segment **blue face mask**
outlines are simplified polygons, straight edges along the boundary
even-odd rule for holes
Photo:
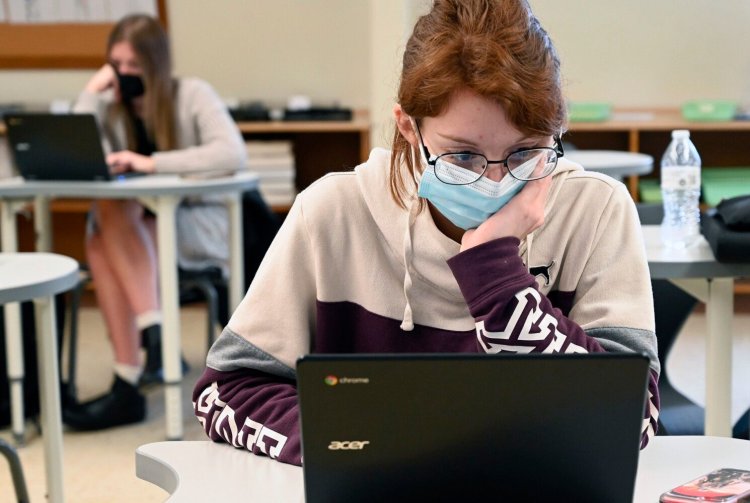
[[[428,200],[438,211],[455,225],[466,230],[476,228],[502,208],[524,187],[527,182],[519,180],[508,174],[498,182],[483,177],[473,183],[465,185],[453,185],[442,182],[436,177],[433,166],[427,165],[422,174],[418,190],[418,195]],[[466,170],[457,166],[449,165],[450,176],[459,181],[467,176]],[[531,159],[527,168],[529,172],[533,171],[537,161]]]

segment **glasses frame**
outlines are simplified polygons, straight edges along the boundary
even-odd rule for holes
[[[552,174],[556,168],[559,158],[564,157],[564,149],[559,135],[553,135],[554,146],[550,147],[544,147],[522,148],[512,152],[504,159],[500,160],[489,160],[485,155],[470,151],[450,152],[438,155],[433,160],[429,160],[431,155],[424,142],[422,134],[416,119],[414,123],[418,134],[421,146],[428,164],[434,168],[441,157],[452,155],[472,155],[481,157],[485,159],[485,166],[482,173],[477,174],[477,178],[472,181],[463,183],[447,182],[437,177],[442,182],[451,185],[467,185],[476,182],[482,178],[491,164],[502,164],[505,168],[506,172],[512,177],[520,181],[531,181],[544,178]],[[508,158],[519,153],[536,150],[548,150],[552,151],[556,154],[555,165],[549,173],[541,177],[524,179],[516,177],[508,166]]]

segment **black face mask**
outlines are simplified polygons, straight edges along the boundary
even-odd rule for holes
[[[145,93],[145,89],[143,81],[141,77],[134,75],[123,75],[118,73],[117,76],[122,102],[128,103],[132,101],[133,99],[141,96]]]

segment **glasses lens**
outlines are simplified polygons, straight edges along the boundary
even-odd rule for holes
[[[460,153],[454,154],[444,154],[438,157],[435,164],[435,173],[438,179],[443,182],[449,184],[460,185],[473,183],[481,177],[485,170],[487,165],[487,161],[485,157],[478,154]]]
[[[508,169],[513,177],[520,180],[533,180],[543,178],[547,176],[553,172],[557,164],[558,156],[554,149],[548,148],[540,148],[521,151],[511,154],[507,159]]]

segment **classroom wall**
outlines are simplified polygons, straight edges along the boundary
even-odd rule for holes
[[[561,55],[566,94],[570,99],[605,101],[621,106],[677,106],[689,99],[728,99],[750,103],[750,58],[746,49],[750,44],[750,3],[746,0],[530,0],[533,9],[552,37]]]
[[[282,104],[291,94],[305,94],[323,104],[337,100],[344,106],[371,108],[379,128],[388,115],[393,98],[403,40],[414,19],[429,1],[417,0],[167,0],[177,74],[198,75],[210,81],[223,96],[244,99],[262,99],[271,104]],[[750,103],[750,58],[744,49],[750,46],[750,3],[746,0],[596,0],[530,0],[532,7],[555,41],[562,59],[566,93],[569,99],[607,101],[619,106],[676,106],[690,98],[726,98]],[[55,99],[74,99],[92,71],[22,71],[0,70],[0,102],[24,101],[45,102]],[[373,141],[379,145],[387,133],[373,133]]]

